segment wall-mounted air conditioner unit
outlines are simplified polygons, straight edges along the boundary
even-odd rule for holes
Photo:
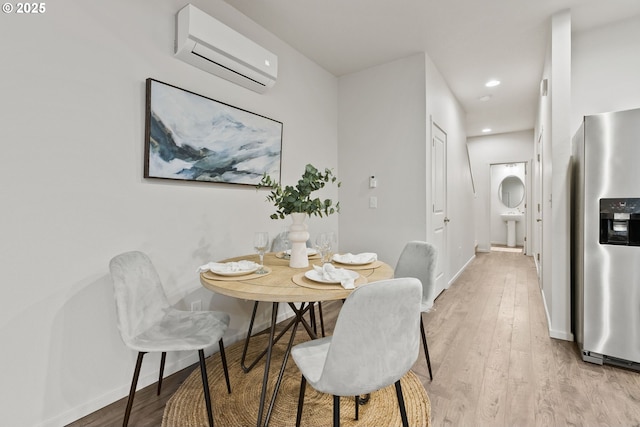
[[[274,85],[277,78],[277,56],[246,37],[190,4],[178,12],[176,19],[176,33],[175,56],[190,64],[259,93],[263,93]]]

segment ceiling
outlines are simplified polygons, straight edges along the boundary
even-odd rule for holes
[[[467,136],[481,135],[484,128],[492,128],[491,133],[502,133],[533,128],[546,47],[549,38],[550,16],[562,10],[571,8],[572,32],[579,32],[640,14],[640,0],[224,0],[337,77],[421,52],[426,52],[439,69],[467,114]],[[493,89],[483,86],[490,79],[498,79],[502,83]],[[479,100],[486,95],[492,95],[488,101]]]

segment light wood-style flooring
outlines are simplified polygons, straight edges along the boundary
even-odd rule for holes
[[[505,252],[480,253],[453,285],[437,299],[433,310],[425,316],[434,380],[430,383],[425,365],[417,364],[413,369],[420,372],[432,406],[432,426],[635,426],[640,424],[640,373],[607,366],[599,366],[583,362],[575,343],[549,338],[547,323],[533,259],[521,254]]]
[[[434,377],[433,381],[429,380],[424,356],[421,352],[413,369],[422,380],[431,401],[433,426],[640,426],[640,373],[607,366],[599,366],[583,362],[574,343],[549,338],[544,309],[532,258],[518,253],[492,252],[478,254],[453,285],[439,296],[432,311],[424,315]],[[157,398],[153,386],[137,392],[130,422],[130,426],[160,426],[165,402],[193,369],[193,366],[165,379],[161,396]],[[126,401],[123,399],[69,425],[73,427],[101,427],[121,425]],[[323,303],[326,325],[331,330],[341,303]]]

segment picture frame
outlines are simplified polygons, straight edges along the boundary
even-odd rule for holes
[[[175,180],[247,185],[257,186],[265,173],[280,178],[283,124],[275,120],[148,77],[146,81],[146,93],[144,178],[153,178]]]

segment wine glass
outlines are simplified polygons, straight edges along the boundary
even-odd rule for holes
[[[328,241],[328,237],[327,233],[320,233],[316,236],[315,243],[315,247],[320,255],[322,265],[326,262],[326,257],[328,249],[329,242]]]
[[[291,244],[288,237],[288,227],[285,227],[281,233],[284,256],[285,259],[289,259],[291,254]]]
[[[326,235],[326,254],[325,254],[327,262],[331,262],[336,249],[337,249],[337,241],[336,234],[333,232],[327,232]]]
[[[263,274],[267,272],[264,268],[263,260],[264,254],[267,250],[269,243],[269,236],[268,232],[256,232],[254,235],[254,248],[259,255],[260,261],[260,268],[255,272],[258,274]]]

